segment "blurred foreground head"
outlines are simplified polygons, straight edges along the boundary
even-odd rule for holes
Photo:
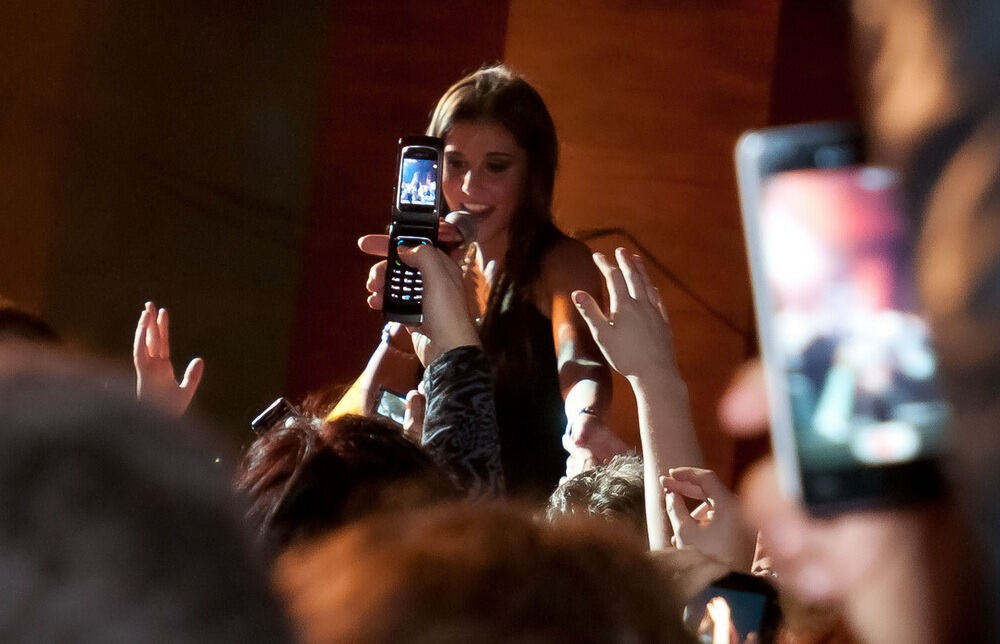
[[[92,365],[68,364],[66,358],[24,349],[0,349],[0,570],[0,640],[7,642],[97,641],[290,642],[284,619],[268,590],[266,575],[252,552],[224,473],[212,462],[215,451],[193,427],[137,404],[130,379],[120,381]]]
[[[860,44],[866,46],[869,117],[877,157],[902,172],[904,203],[921,226],[917,270],[922,299],[934,335],[944,390],[953,410],[951,426],[953,454],[951,470],[959,499],[975,529],[978,545],[988,561],[990,636],[976,641],[1000,641],[1000,519],[1000,350],[1000,88],[1000,3],[978,0],[853,0]]]
[[[422,449],[404,437],[398,428],[376,418],[353,415],[345,415],[321,423],[308,416],[293,418],[263,432],[248,448],[237,476],[236,487],[248,497],[250,504],[247,518],[263,544],[271,551],[278,552],[294,542],[314,537],[376,512],[411,508],[458,497],[458,491],[445,474]]]
[[[0,295],[0,343],[11,341],[22,343],[38,343],[53,344],[59,341],[58,335],[44,320],[22,308],[15,303]]]
[[[449,505],[409,513],[372,517],[325,538],[286,552],[277,562],[277,582],[303,632],[304,641],[311,643],[353,642],[418,644],[471,642],[524,643],[650,643],[690,641],[682,629],[679,606],[673,600],[669,584],[643,553],[641,542],[597,522],[562,522],[556,525],[541,524],[508,507]]]

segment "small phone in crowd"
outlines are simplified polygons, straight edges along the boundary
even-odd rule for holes
[[[898,505],[935,496],[942,488],[940,457],[949,413],[936,381],[936,361],[927,324],[919,317],[913,266],[914,228],[898,207],[896,174],[886,168],[865,165],[862,135],[854,125],[838,123],[819,123],[751,131],[742,136],[736,148],[736,163],[759,336],[768,390],[772,440],[782,486],[788,496],[802,501],[811,514],[822,515],[855,508]]]
[[[376,407],[376,413],[392,422],[402,429],[404,420],[406,408],[406,397],[403,395],[384,387],[379,386],[379,395]]]
[[[300,410],[284,397],[280,397],[273,402],[262,412],[252,420],[250,424],[252,431],[256,434],[260,434],[284,422],[289,418],[301,415]]]
[[[423,283],[420,272],[400,261],[398,248],[437,244],[438,224],[444,202],[441,184],[441,171],[443,167],[443,140],[435,137],[411,136],[398,139],[396,182],[390,222],[386,277],[383,300],[383,313],[386,320],[415,324],[422,322]]]
[[[743,573],[733,572],[713,582],[685,605],[683,617],[686,627],[698,637],[698,641],[718,641],[760,644],[771,644],[775,640],[781,619],[781,612],[776,591],[772,585],[763,578]],[[723,638],[719,639],[712,636],[723,633]]]

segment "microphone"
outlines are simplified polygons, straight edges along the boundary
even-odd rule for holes
[[[445,221],[455,226],[462,238],[462,239],[456,246],[458,247],[465,246],[476,240],[477,230],[477,225],[475,219],[469,212],[462,210],[458,210],[449,213],[445,218]]]

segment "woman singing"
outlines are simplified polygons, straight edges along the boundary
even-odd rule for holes
[[[558,154],[555,126],[538,92],[504,65],[478,70],[455,83],[438,101],[426,133],[445,141],[445,162],[442,184],[449,210],[467,210],[476,221],[478,251],[473,259],[472,297],[481,316],[481,338],[493,365],[503,464],[509,493],[524,496],[549,495],[565,470],[564,432],[578,442],[610,434],[602,419],[610,399],[610,372],[571,300],[574,289],[601,294],[603,281],[586,245],[563,234],[552,222],[551,204]],[[379,385],[402,392],[414,388],[420,371],[405,330],[387,332],[357,384],[365,394],[366,412],[373,408]],[[447,242],[455,231],[442,224],[440,239]]]

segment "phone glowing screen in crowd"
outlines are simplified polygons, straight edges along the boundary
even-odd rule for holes
[[[912,262],[913,230],[897,210],[894,173],[883,168],[854,166],[845,168],[792,170],[772,175],[764,185],[760,215],[764,268],[771,295],[773,339],[783,366],[800,459],[805,469],[899,463],[932,456],[940,450],[941,436],[948,414],[935,380],[937,364],[925,322],[918,315]]]
[[[405,416],[406,406],[405,397],[384,388],[381,388],[376,410],[376,413],[389,419],[402,427]]]
[[[710,586],[686,605],[683,616],[686,626],[698,636],[701,642],[706,636],[710,638],[716,627],[716,621],[723,619],[726,630],[735,634],[738,642],[761,642],[760,633],[762,628],[767,597],[756,593],[727,588],[720,588]]]
[[[438,166],[437,162],[431,159],[403,158],[400,170],[398,202],[400,206],[410,205],[425,206],[434,206],[436,202]]]

